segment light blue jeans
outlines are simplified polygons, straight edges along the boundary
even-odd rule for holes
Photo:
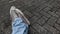
[[[12,34],[28,34],[28,24],[25,24],[22,18],[15,18],[15,19],[12,23]]]

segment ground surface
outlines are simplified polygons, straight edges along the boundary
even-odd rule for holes
[[[13,0],[0,0],[0,34],[11,34],[11,30],[12,32],[11,27],[11,21],[9,15],[10,8],[13,4],[15,6],[22,11],[29,20],[31,23],[30,29],[29,30],[29,34],[60,34],[60,0],[19,0],[12,2],[8,2]]]

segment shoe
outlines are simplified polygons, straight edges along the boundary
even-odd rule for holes
[[[16,7],[12,6],[10,10],[10,14],[12,18],[13,21],[16,17],[22,18],[25,23],[29,25],[30,25],[30,24],[29,20],[25,17],[21,10],[17,9]]]
[[[10,16],[12,21],[14,21],[14,19],[18,17],[16,13],[15,12],[15,7],[13,5],[10,9]]]

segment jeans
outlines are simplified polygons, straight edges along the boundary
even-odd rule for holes
[[[28,34],[28,24],[25,24],[23,20],[24,19],[17,17],[19,18],[15,18],[15,19],[12,23],[12,34]]]

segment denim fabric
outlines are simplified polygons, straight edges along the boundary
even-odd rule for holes
[[[15,18],[15,19],[12,23],[12,34],[27,34],[28,32],[28,24],[25,24],[22,18]]]

